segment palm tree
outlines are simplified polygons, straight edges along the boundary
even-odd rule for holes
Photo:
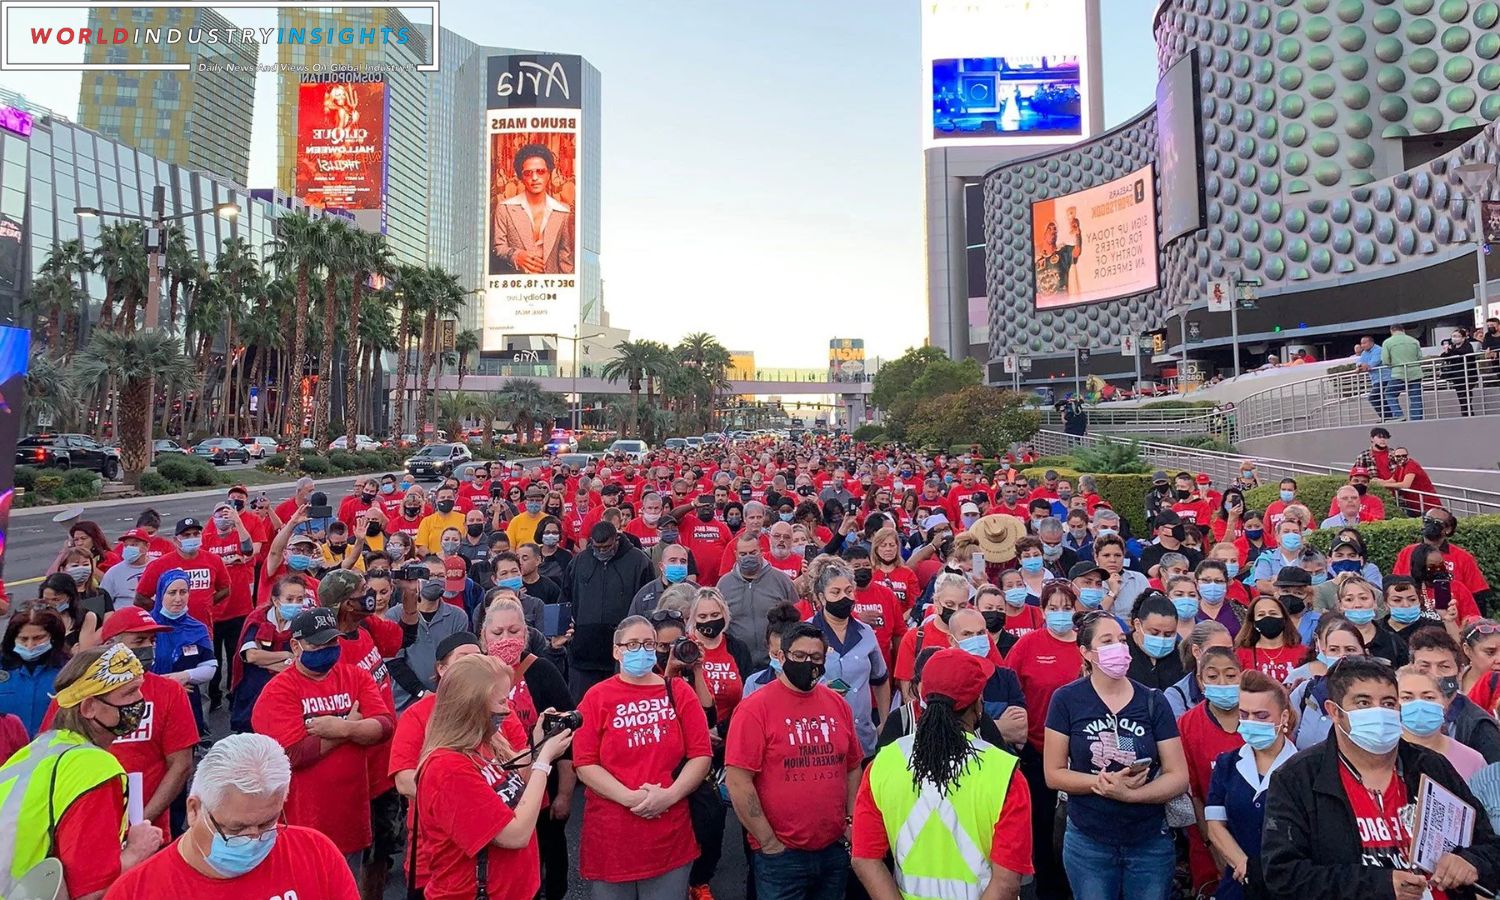
[[[237,340],[236,326],[248,313],[247,299],[260,295],[264,288],[259,262],[251,245],[244,238],[232,237],[223,243],[215,263],[215,276],[223,286],[223,306],[225,325],[225,359],[220,406],[219,433],[231,433],[234,429],[234,420],[239,407],[232,388],[235,367],[244,363],[244,349]]]
[[[340,313],[347,311],[346,297],[353,293],[343,287],[356,265],[355,243],[359,240],[357,231],[342,220],[330,219],[323,222],[324,247],[320,259],[324,274],[323,319],[323,340],[314,405],[313,440],[320,445],[327,440],[326,428],[329,420],[333,358]]]
[[[48,351],[54,357],[61,357],[66,351],[61,342],[61,330],[63,321],[72,319],[88,300],[87,294],[69,278],[60,273],[41,274],[32,284],[30,293],[22,302],[23,307],[31,311],[35,319],[47,321],[44,342]]]
[[[113,377],[119,386],[119,433],[125,481],[134,486],[151,461],[152,384],[190,376],[195,366],[183,353],[180,340],[160,330],[126,333],[101,330],[95,333],[87,349],[75,363],[81,382],[97,384],[107,375]]]
[[[455,317],[462,311],[465,301],[465,293],[455,276],[437,267],[428,267],[426,280],[429,290],[424,310],[423,338],[426,348],[421,367],[422,402],[418,412],[418,438],[423,435],[430,414],[435,418],[436,411],[433,378],[442,353],[440,327],[441,320]]]
[[[530,379],[510,379],[497,398],[498,417],[508,419],[520,442],[526,442],[538,422],[553,421],[566,410],[566,403],[560,395],[544,391],[538,382]]]
[[[685,377],[678,379],[682,412],[687,413],[690,408],[696,427],[700,430],[707,430],[711,426],[714,403],[717,396],[729,388],[726,374],[731,362],[730,354],[713,335],[705,332],[696,332],[683,338],[673,352]]]
[[[488,450],[493,449],[494,444],[493,435],[496,420],[502,417],[505,411],[504,401],[500,392],[485,392],[473,395],[472,406],[472,414],[481,422],[483,447]]]
[[[282,272],[295,273],[296,301],[292,316],[293,338],[281,398],[284,413],[292,409],[296,410],[295,433],[290,415],[283,423],[283,436],[289,438],[288,463],[291,468],[299,468],[301,461],[300,439],[301,425],[300,383],[306,346],[311,280],[314,272],[322,266],[326,241],[322,220],[316,220],[303,213],[295,213],[275,219],[275,248],[270,261]]]
[[[366,434],[376,433],[373,423],[369,418],[375,406],[372,402],[372,395],[385,396],[385,387],[376,382],[376,363],[381,353],[396,350],[395,330],[392,318],[393,293],[387,289],[372,293],[365,301],[359,322],[359,342],[363,349],[358,367],[360,385],[356,418],[362,423],[371,422],[368,426],[361,429]]]
[[[105,225],[99,228],[99,244],[90,254],[90,268],[101,273],[105,280],[106,293],[99,320],[100,327],[134,329],[135,312],[146,291],[148,275],[144,228],[138,221]],[[114,316],[117,302],[120,307],[119,317]]]
[[[397,268],[393,299],[399,306],[399,315],[396,337],[397,362],[395,411],[392,424],[392,441],[399,441],[403,432],[406,408],[409,400],[408,385],[410,358],[411,328],[414,316],[420,316],[427,297],[426,269],[402,263]]]
[[[62,360],[34,344],[30,350],[29,363],[24,385],[25,401],[25,425],[28,431],[44,417],[50,419],[59,430],[67,430],[75,418],[81,402],[74,370]]]
[[[346,446],[355,447],[360,406],[357,395],[363,355],[361,348],[363,337],[361,326],[362,309],[367,280],[378,276],[382,281],[391,274],[395,262],[383,235],[353,230],[350,235],[347,246],[352,281],[346,328],[347,340],[345,374],[345,414]]]
[[[469,357],[481,348],[481,338],[479,330],[471,329],[457,332],[454,349],[457,355],[457,383],[459,392],[463,390],[463,382],[468,373],[468,363]]]
[[[640,393],[644,384],[649,406],[654,399],[655,380],[665,374],[670,367],[671,357],[667,347],[659,342],[647,340],[621,341],[614,349],[616,357],[608,361],[601,370],[601,376],[612,383],[625,379],[632,398],[632,407],[637,411],[631,416],[628,435],[634,435],[640,422],[639,405]]]

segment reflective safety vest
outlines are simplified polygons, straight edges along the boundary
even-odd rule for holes
[[[880,811],[894,859],[897,886],[906,900],[977,900],[989,884],[991,869],[989,856],[994,833],[1017,762],[1016,757],[971,735],[970,739],[979,756],[969,760],[963,773],[944,797],[930,782],[916,788],[909,765],[915,735],[907,735],[879,751],[869,770],[871,796]]]
[[[124,791],[127,783],[123,768],[113,754],[89,741],[86,737],[70,730],[52,730],[41,733],[0,768],[0,898],[8,895],[14,882],[54,852],[52,841],[54,829],[70,805],[82,795],[116,777]],[[122,807],[120,829],[113,846],[104,835],[97,836],[97,852],[118,852],[118,841],[123,839],[127,825],[126,813]]]

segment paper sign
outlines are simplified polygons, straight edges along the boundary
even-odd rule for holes
[[[1434,872],[1440,857],[1456,848],[1471,846],[1475,815],[1475,809],[1424,774],[1418,786],[1417,809],[1412,829],[1413,838],[1408,858],[1415,867],[1427,873]]]
[[[1230,311],[1234,299],[1230,282],[1222,280],[1208,282],[1207,306],[1210,312],[1226,312]]]
[[[143,773],[139,772],[128,772],[127,777],[127,808],[128,820],[132,826],[145,821],[143,812],[144,802]]]

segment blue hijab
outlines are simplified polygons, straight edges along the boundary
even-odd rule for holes
[[[182,648],[191,645],[202,647],[203,659],[211,659],[214,655],[212,638],[206,626],[186,612],[179,618],[173,619],[163,614],[163,602],[166,591],[172,583],[179,580],[190,583],[190,576],[183,570],[174,568],[163,573],[158,580],[152,616],[155,621],[172,629],[157,634],[152,671],[157,674],[170,674],[182,655]]]

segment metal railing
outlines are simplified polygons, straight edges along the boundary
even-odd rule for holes
[[[1448,358],[1434,357],[1409,365],[1420,370],[1420,380],[1385,383],[1383,395],[1375,389],[1369,372],[1350,370],[1276,386],[1243,398],[1233,409],[1234,440],[1238,440],[1377,423],[1383,419],[1378,410],[1385,409],[1388,419],[1412,415],[1413,384],[1420,384],[1422,420],[1440,420],[1482,415],[1500,415],[1500,367],[1479,353]],[[1393,384],[1400,388],[1399,393],[1390,390]]]
[[[1239,473],[1241,462],[1252,461],[1256,464],[1256,474],[1262,484],[1274,484],[1282,478],[1303,475],[1347,475],[1348,466],[1336,466],[1201,449],[1138,440],[1142,458],[1152,466],[1172,472],[1182,470],[1207,473],[1217,486],[1231,484]],[[1500,514],[1500,492],[1455,485],[1435,483],[1432,499],[1456,515]],[[1090,434],[1081,436],[1045,429],[1036,434],[1030,443],[1042,455],[1066,455],[1081,446],[1094,446],[1111,437]],[[1321,517],[1327,510],[1313,510],[1314,515]],[[1416,496],[1417,492],[1406,491],[1402,493]]]
[[[1089,430],[1121,434],[1209,434],[1221,437],[1227,436],[1227,423],[1225,417],[1216,410],[1208,407],[1155,409],[1151,408],[1131,408],[1115,409],[1099,406],[1089,406],[1087,410]],[[1064,420],[1058,411],[1048,408],[1041,411],[1043,424],[1061,426]]]

